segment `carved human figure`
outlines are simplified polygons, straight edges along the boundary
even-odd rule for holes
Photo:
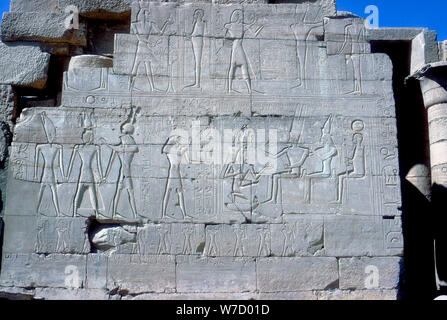
[[[80,156],[81,164],[79,176],[77,179],[77,186],[74,199],[73,208],[73,212],[74,216],[80,216],[89,217],[89,214],[86,215],[79,211],[85,192],[88,191],[90,195],[90,202],[95,214],[99,214],[98,199],[97,183],[103,179],[103,173],[101,163],[101,151],[99,146],[93,143],[93,133],[89,130],[85,130],[82,136],[83,144],[75,146],[71,156],[67,177],[70,178],[76,156]],[[96,159],[96,165],[99,175],[99,179],[95,180],[94,168],[93,164]]]
[[[201,86],[202,59],[203,54],[204,38],[206,23],[204,19],[204,13],[203,9],[198,9],[194,12],[193,19],[193,25],[192,32],[187,37],[191,39],[194,58],[194,83],[185,87],[186,88],[190,87],[195,88],[200,88]]]
[[[175,218],[177,213],[171,210],[174,208],[181,213],[183,219],[187,219],[188,217],[186,210],[183,185],[181,171],[181,167],[182,163],[189,162],[189,144],[184,137],[177,135],[169,137],[166,143],[162,149],[162,153],[167,156],[169,163],[169,171],[163,199],[162,214],[162,218],[168,217]]]
[[[185,254],[192,254],[193,252],[192,240],[192,236],[194,233],[194,228],[193,226],[188,224],[188,225],[183,226],[182,230],[183,232],[184,237],[184,241],[182,253]]]
[[[309,177],[327,178],[331,177],[332,171],[332,161],[334,157],[338,154],[338,152],[331,135],[332,127],[332,115],[330,115],[324,125],[322,129],[322,134],[320,140],[322,146],[315,149],[312,153],[322,162],[322,169],[321,171],[310,174]]]
[[[69,247],[68,244],[70,240],[69,235],[70,237],[70,229],[69,231],[70,223],[67,221],[65,221],[61,219],[59,220],[58,220],[56,225],[57,227],[57,240],[56,251],[62,253],[66,253]]]
[[[224,28],[226,29],[225,38],[232,41],[230,64],[228,72],[228,93],[238,92],[232,88],[237,68],[241,68],[242,76],[246,84],[249,93],[252,93],[252,86],[249,68],[249,61],[243,45],[244,35],[255,26],[255,20],[251,23],[245,23],[244,18],[243,11],[239,9],[235,9],[232,14],[229,23],[225,24]],[[261,26],[254,32],[256,37],[259,34],[263,27]]]
[[[62,177],[65,177],[63,161],[63,147],[58,144],[54,144],[54,140],[56,136],[56,129],[52,121],[48,117],[44,111],[40,115],[44,129],[46,138],[48,142],[47,144],[37,145],[34,168],[34,179],[36,180],[40,181],[41,184],[39,192],[37,209],[42,215],[51,216],[55,216],[48,212],[48,204],[44,204],[44,193],[46,189],[50,189],[52,196],[52,202],[57,216],[60,216],[61,214],[57,189],[57,182],[55,170],[55,160],[58,159],[59,167]],[[38,180],[38,170],[40,155],[43,160],[43,167],[42,174],[39,180]],[[42,207],[47,209],[43,210],[40,210]]]
[[[137,18],[137,22],[133,23],[131,27],[132,31],[137,37],[137,47],[134,58],[131,74],[132,74],[131,89],[133,89],[140,66],[143,65],[145,70],[145,74],[149,83],[151,91],[162,91],[155,87],[153,76],[154,76],[153,71],[154,65],[157,58],[151,49],[160,43],[151,39],[155,32],[158,35],[163,36],[168,26],[174,23],[170,16],[160,29],[155,22],[151,20],[149,7],[141,6]]]
[[[269,234],[269,227],[264,225],[265,226],[261,226],[257,227],[259,238],[258,256],[264,256],[262,255],[269,256],[270,254],[270,248],[269,243],[270,239]]]
[[[284,239],[283,245],[282,256],[284,256],[293,255],[294,251],[293,249],[293,245],[295,237],[295,231],[292,224],[284,224],[281,229]]]
[[[208,230],[207,228],[208,242],[208,246],[207,255],[210,256],[218,256],[219,252],[219,251],[216,238],[217,238],[218,229],[209,228]]]
[[[367,53],[366,36],[366,31],[365,27],[363,23],[353,23],[346,25],[344,33],[345,33],[345,37],[344,42],[342,46],[339,51],[339,55],[344,52],[348,52],[348,59],[351,60],[354,72],[354,90],[349,93],[358,94],[362,94],[363,90],[362,85],[362,72],[361,55],[359,54]]]
[[[236,239],[235,244],[233,256],[244,256],[244,252],[243,241],[247,239],[247,235],[245,229],[240,225],[235,225],[234,227],[234,231]]]
[[[35,247],[35,251],[37,252],[41,252],[45,250],[48,250],[48,246],[45,240],[46,239],[45,235],[48,235],[49,225],[49,219],[43,219],[39,221],[39,222],[37,234],[37,239]]]
[[[308,44],[312,41],[318,41],[316,31],[322,28],[323,24],[323,21],[309,21],[310,19],[308,17],[312,7],[316,7],[308,4],[304,13],[300,15],[297,14],[298,22],[294,24],[290,25],[290,27],[294,35],[296,43],[296,56],[298,67],[299,73],[297,77],[297,85],[291,88],[307,87],[305,80],[306,76],[307,65],[309,56],[309,51]]]
[[[159,244],[157,252],[159,254],[168,254],[169,252],[168,244],[169,240],[168,241],[169,233],[170,231],[166,225],[157,225],[156,228],[159,235]]]
[[[122,126],[121,131],[122,135],[120,137],[121,142],[117,145],[108,144],[107,146],[113,150],[112,154],[107,167],[105,177],[109,176],[111,169],[116,158],[119,160],[119,176],[117,185],[113,199],[112,210],[112,214],[115,218],[117,216],[125,218],[117,212],[123,191],[127,191],[129,204],[132,212],[133,218],[137,217],[136,199],[134,193],[134,187],[132,177],[132,164],[135,154],[139,152],[139,149],[133,137],[135,130],[132,119],[131,123],[127,123]]]

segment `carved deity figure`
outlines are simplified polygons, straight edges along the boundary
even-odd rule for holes
[[[359,179],[364,178],[366,174],[365,153],[365,148],[363,144],[364,137],[361,132],[364,128],[364,124],[363,121],[357,121],[353,123],[353,127],[357,123],[357,128],[355,127],[353,128],[355,133],[354,133],[352,138],[353,142],[353,147],[349,155],[345,158],[345,162],[346,170],[338,174],[338,183],[337,202],[341,203],[343,199],[344,183],[346,179]]]
[[[98,145],[93,144],[93,133],[89,130],[85,130],[82,136],[82,139],[84,144],[75,146],[71,156],[67,177],[70,178],[76,156],[78,155],[81,161],[80,173],[78,178],[77,189],[76,189],[73,207],[74,216],[86,216],[81,212],[79,211],[85,191],[88,191],[90,195],[90,202],[95,213],[95,214],[99,214],[98,200],[97,183],[103,179],[103,173],[101,165],[101,151]],[[94,160],[96,160],[97,169],[100,176],[97,182],[95,178],[93,167]]]
[[[63,162],[63,148],[60,144],[55,144],[54,140],[56,136],[56,129],[52,121],[48,117],[44,111],[40,115],[44,129],[46,138],[48,143],[47,144],[37,145],[34,168],[34,179],[38,181],[38,170],[40,155],[43,160],[43,167],[42,174],[39,180],[41,184],[38,197],[38,204],[37,209],[40,214],[47,216],[55,216],[50,213],[48,202],[44,197],[44,193],[48,188],[51,192],[52,202],[56,212],[56,216],[60,216],[61,214],[57,189],[57,181],[55,169],[55,160],[58,159],[59,166],[62,177],[65,177]]]
[[[163,36],[168,26],[174,23],[170,17],[160,29],[155,22],[151,21],[149,8],[140,6],[137,18],[137,22],[133,23],[131,28],[137,39],[137,48],[135,53],[133,65],[131,73],[133,77],[131,83],[131,87],[133,89],[140,66],[143,65],[145,70],[145,74],[149,82],[151,91],[162,91],[155,87],[153,75],[154,62],[157,58],[153,51],[154,46],[158,45],[158,41],[152,40],[152,36],[155,32],[158,35]]]
[[[169,171],[163,199],[162,214],[162,219],[168,216],[172,218],[176,218],[177,212],[181,213],[183,219],[189,218],[188,217],[186,210],[183,185],[181,171],[181,165],[185,162],[189,162],[189,144],[184,137],[183,137],[177,135],[169,137],[161,152],[167,156],[169,163]]]
[[[204,38],[206,23],[204,19],[204,12],[202,9],[198,9],[194,12],[193,19],[193,25],[192,32],[187,37],[191,39],[194,57],[194,83],[185,87],[186,88],[192,87],[193,88],[200,88],[201,86],[202,59],[204,42]]]
[[[312,153],[321,161],[322,165],[321,164],[322,170],[311,174],[308,176],[313,177],[327,178],[331,177],[332,171],[332,161],[334,157],[338,154],[338,152],[331,135],[332,125],[332,115],[330,115],[328,119],[324,125],[322,129],[322,133],[320,141],[323,146],[316,148]]]

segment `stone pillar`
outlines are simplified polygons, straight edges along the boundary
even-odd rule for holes
[[[447,62],[436,62],[438,63],[429,64],[412,76],[419,81],[427,114],[429,138],[432,192],[432,212],[424,213],[427,218],[432,220],[432,226],[434,234],[435,246],[435,268],[436,283],[438,290],[442,287],[447,286],[447,257],[445,253],[447,248],[447,238],[445,234],[445,227],[447,224],[447,218],[445,206],[447,195]]]
[[[430,155],[432,185],[436,185],[447,188],[447,62],[438,62],[426,66],[415,74],[413,77],[419,80],[427,113],[429,133]]]

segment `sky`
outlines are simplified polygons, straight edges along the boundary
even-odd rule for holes
[[[374,5],[378,7],[379,11],[379,27],[425,27],[438,32],[438,41],[447,40],[447,25],[445,18],[447,11],[447,0],[426,0],[422,1],[418,0],[337,0],[337,9],[341,11],[349,11],[366,18],[369,15],[364,13],[365,9],[368,5]],[[10,0],[0,0],[0,12],[9,11],[9,4]]]

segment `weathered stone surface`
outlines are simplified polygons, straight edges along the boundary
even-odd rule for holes
[[[10,0],[10,12],[37,12],[42,11],[47,13],[52,12],[56,13],[58,10],[57,6],[58,4],[58,0]]]
[[[6,287],[0,286],[0,298],[4,299],[13,300],[32,300],[34,296],[35,292],[35,290],[34,289],[30,289],[15,287]]]
[[[43,53],[38,46],[33,46],[21,44],[9,44],[0,42],[0,63],[3,67],[2,71],[0,74],[0,84],[14,85],[19,86],[39,88],[43,88],[46,83],[50,57],[49,53]]]
[[[447,39],[446,41],[442,41],[438,43],[439,45],[439,57],[441,61],[447,61]]]
[[[108,256],[101,254],[89,254],[87,257],[87,272],[86,270],[87,277],[86,284],[86,288],[91,289],[104,289],[107,287],[108,265]]]
[[[30,288],[33,287],[42,287],[63,288],[67,289],[74,288],[81,288],[85,282],[86,270],[86,257],[79,255],[67,255],[55,254],[47,255],[7,253],[3,252],[0,282],[1,286]]]
[[[41,12],[8,12],[3,15],[1,26],[1,37],[2,41],[36,41],[41,42],[68,43],[73,45],[86,46],[86,25],[80,22],[78,26],[73,26],[69,23],[72,18],[70,14],[64,14]]]
[[[123,19],[129,16],[131,9],[130,5],[134,0],[106,0],[108,1],[100,0],[58,0],[59,4],[58,5],[61,10],[70,6],[76,7],[80,15],[90,18],[101,19]]]
[[[171,292],[175,288],[176,282],[175,261],[173,256],[149,256],[127,255],[115,255],[108,258],[107,281],[107,289],[112,290],[116,289],[134,293],[159,292]]]
[[[143,294],[135,296],[123,296],[120,300],[148,300],[152,301],[163,300],[252,300],[258,296],[254,293],[230,293],[226,292],[224,293],[175,293],[165,294],[161,293]]]
[[[139,254],[144,255],[171,254],[177,255],[178,254],[189,254],[193,255],[202,253],[205,246],[205,226],[197,224],[184,224],[174,223],[172,224],[150,224],[138,229],[137,238],[137,249]]]
[[[3,32],[12,40],[22,39],[44,42],[41,48],[55,55],[73,55],[73,44],[82,46],[64,73],[59,107],[29,103],[16,124],[11,150],[5,218],[4,271],[1,278],[9,287],[34,287],[36,298],[99,299],[214,299],[231,297],[239,299],[320,299],[392,297],[396,284],[402,252],[401,200],[396,116],[393,88],[393,66],[388,55],[371,53],[369,32],[360,18],[345,12],[336,17],[335,0],[321,0],[279,4],[230,2],[224,5],[203,0],[192,3],[163,3],[148,1],[57,1],[59,12],[48,15],[40,26],[27,28],[21,21],[30,16],[31,26],[43,13],[25,12],[29,7],[7,14]],[[67,5],[77,5],[82,21],[89,20],[88,44],[84,33],[75,39],[72,30],[63,24]],[[362,280],[367,265],[376,265],[383,277],[378,290],[365,290]],[[84,288],[66,293],[65,281],[72,285],[75,268],[59,271],[63,263],[77,268]],[[54,276],[44,279],[41,270],[53,259]],[[132,8],[130,34],[125,21],[102,21],[127,18]],[[82,50],[107,56],[82,55]],[[407,35],[412,42],[419,34]],[[115,35],[113,46],[109,36],[120,31]],[[433,139],[443,139],[442,132]]]
[[[262,292],[273,292],[311,290],[322,290],[337,287],[339,278],[338,271],[337,259],[333,258],[306,257],[300,258],[261,258],[257,260],[257,282],[258,290]]]
[[[293,301],[300,300],[317,300],[317,296],[316,292],[312,291],[299,291],[295,292],[284,292],[266,293],[262,292],[256,295],[255,301],[256,300],[295,300]]]
[[[318,300],[394,300],[398,299],[398,294],[397,290],[357,290],[353,291],[343,290],[337,290],[333,291],[326,291],[316,292]]]
[[[107,300],[111,299],[109,294],[106,290],[92,289],[73,289],[69,290],[57,288],[37,288],[33,297],[33,299],[40,300],[66,300],[70,301],[89,300]]]
[[[95,55],[82,55],[80,56],[76,56],[71,58],[69,66],[69,70],[72,71],[73,69],[80,68],[109,68],[113,67],[113,59],[107,57]]]
[[[402,271],[401,266],[403,262],[403,259],[396,257],[382,257],[366,258],[346,258],[339,259],[339,269],[340,277],[339,288],[342,289],[352,290],[375,289],[397,289],[399,285],[400,277]]]
[[[90,245],[87,232],[87,223],[86,219],[80,218],[48,218],[44,217],[37,220],[37,235],[35,251],[37,253],[47,253],[84,254],[90,252]],[[8,219],[12,219],[9,216]]]
[[[131,232],[135,230],[129,230],[129,228],[125,228],[120,226],[109,226],[105,225],[107,226],[102,226],[94,230],[90,235],[92,244],[96,247],[95,248],[101,251],[109,251],[107,250],[115,251],[119,249],[120,247],[133,242],[134,244],[136,241],[136,232]]]
[[[16,100],[15,92],[14,92],[13,88],[9,85],[0,85],[0,107],[1,121],[2,121],[8,124],[10,130],[11,129],[13,128],[12,118],[15,106]],[[1,153],[4,155],[4,152]],[[2,161],[5,159],[1,160]]]
[[[185,256],[178,256],[176,261],[177,265],[177,292],[181,293],[192,292],[200,293],[201,292],[212,292],[216,293],[223,292],[231,292],[229,293],[252,291],[256,290],[256,269],[254,260],[247,258],[232,258],[228,257],[212,258]]]
[[[3,249],[3,253],[34,253],[36,249],[37,239],[37,220],[35,216],[5,216],[4,218],[5,228],[4,232]],[[53,234],[48,236],[54,236]]]
[[[331,256],[343,257],[362,256],[372,256],[393,255],[398,256],[403,254],[403,246],[402,225],[400,217],[385,219],[381,217],[366,217],[344,216],[325,217],[325,232],[324,236],[325,246],[325,254]]]

